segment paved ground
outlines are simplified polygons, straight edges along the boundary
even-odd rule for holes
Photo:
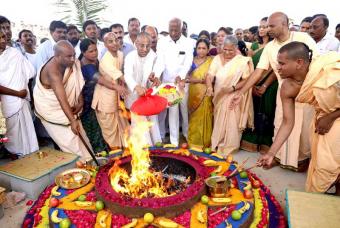
[[[277,198],[283,207],[285,207],[285,189],[291,189],[303,191],[306,178],[306,173],[297,173],[287,170],[282,169],[279,167],[275,167],[270,170],[264,170],[261,168],[256,168],[252,171],[257,174],[260,179],[271,189],[271,191]],[[20,227],[24,217],[25,213],[29,208],[26,204],[27,199],[13,208],[5,209],[5,215],[0,221],[0,227],[7,228],[15,228]],[[241,151],[238,153],[234,154],[234,160],[242,161],[249,157],[246,167],[252,166],[257,161],[258,154]],[[0,164],[4,163],[4,159],[0,160]]]

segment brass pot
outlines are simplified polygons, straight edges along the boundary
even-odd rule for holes
[[[221,198],[230,196],[230,191],[229,193],[230,185],[230,180],[229,180],[224,176],[213,176],[206,179],[205,182],[208,187],[209,192],[212,197]]]

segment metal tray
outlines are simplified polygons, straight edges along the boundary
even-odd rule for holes
[[[74,169],[70,169],[65,171],[61,173],[56,176],[55,181],[56,185],[65,189],[74,189],[82,187],[89,183],[91,176],[89,172],[83,169],[75,168]]]

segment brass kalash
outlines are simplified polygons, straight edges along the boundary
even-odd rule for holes
[[[230,187],[230,180],[226,178],[228,177],[222,176],[214,176],[207,178],[205,182],[208,187],[210,193],[212,197],[221,198],[227,197],[230,196],[230,191],[229,193]]]

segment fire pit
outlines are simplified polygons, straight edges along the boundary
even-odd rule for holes
[[[125,193],[119,193],[113,188],[110,182],[110,171],[117,161],[109,163],[101,168],[98,173],[96,179],[96,193],[98,198],[106,202],[106,207],[110,209],[113,213],[118,213],[123,214],[131,218],[140,217],[149,212],[157,216],[174,217],[184,212],[192,207],[198,201],[202,195],[206,194],[206,188],[203,180],[208,176],[206,169],[198,160],[191,156],[184,156],[172,154],[165,152],[151,153],[151,164],[150,168],[157,178],[162,178],[164,185],[164,193],[166,196],[162,197],[158,196],[151,192],[147,192],[146,196],[142,198],[132,197]],[[122,158],[118,163],[129,175],[131,172],[131,156]]]

